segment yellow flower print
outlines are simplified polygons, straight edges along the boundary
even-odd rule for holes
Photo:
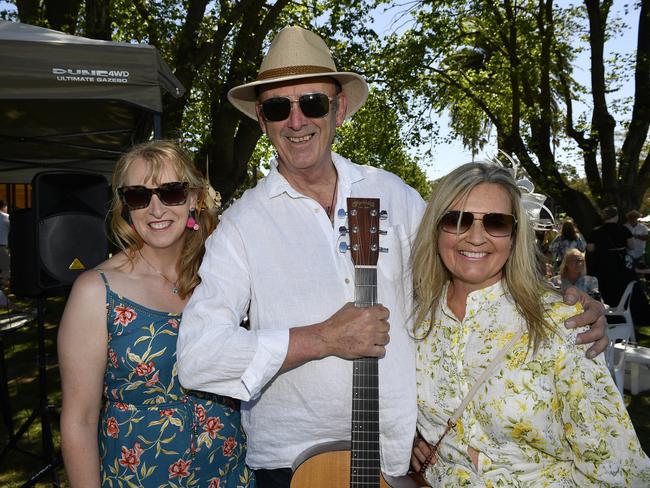
[[[463,439],[464,433],[464,427],[463,423],[461,419],[459,419],[456,424],[455,428],[456,432],[456,438],[459,442]]]
[[[591,450],[585,450],[583,454],[583,458],[587,461],[592,462],[597,465],[604,460],[609,459],[610,453],[607,449],[605,441],[601,440],[599,444],[595,449]]]
[[[560,350],[556,352],[557,356],[555,362],[555,366],[554,370],[555,376],[560,376],[561,374],[564,370],[566,366],[565,362],[566,360],[566,351],[562,350]]]
[[[569,386],[567,395],[571,402],[578,402],[585,399],[585,395],[584,386],[582,382],[577,382],[575,378],[571,378],[568,386]]]
[[[532,445],[541,445],[545,443],[544,440],[537,429],[528,421],[520,421],[515,424],[512,429],[512,435],[513,439],[520,441],[524,441]]]
[[[524,413],[528,411],[528,405],[525,400],[520,400],[518,399],[514,401],[518,406],[518,408],[519,412]]]
[[[513,393],[518,394],[520,391],[516,384],[510,379],[505,379],[505,384],[506,390],[513,392]]]
[[[464,482],[468,482],[470,479],[469,473],[465,472],[467,471],[458,470],[456,474],[459,481]]]
[[[515,440],[520,440],[526,437],[529,433],[533,431],[533,427],[531,423],[527,421],[522,421],[515,424],[512,429],[512,435]]]
[[[506,364],[508,369],[511,370],[520,369],[522,365],[523,365],[528,353],[526,346],[522,347],[517,347],[513,352],[508,355],[508,360]]]
[[[566,436],[569,437],[573,435],[574,433],[574,431],[573,424],[569,423],[564,423],[564,431]]]
[[[551,411],[555,413],[559,411],[561,407],[561,403],[560,398],[559,396],[556,396],[552,397],[549,404]]]
[[[606,419],[610,417],[611,417],[612,413],[610,409],[604,404],[600,402],[593,402],[592,404],[597,412],[601,415],[603,416],[599,418],[604,418]]]

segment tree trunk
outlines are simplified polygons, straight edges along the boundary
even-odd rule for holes
[[[17,11],[20,21],[27,24],[40,26],[44,25],[42,14],[42,8],[40,0],[16,0]]]
[[[212,128],[209,137],[200,152],[202,158],[209,158],[209,176],[211,184],[221,193],[223,201],[228,201],[239,187],[243,184],[247,177],[249,160],[262,133],[257,122],[240,113],[230,103],[227,99],[228,90],[256,77],[262,58],[262,47],[265,39],[289,0],[279,0],[261,17],[264,12],[265,4],[264,0],[252,0],[243,13],[239,30],[234,44],[232,56],[233,61],[225,84],[212,92]]]
[[[111,24],[112,22],[110,6],[110,0],[85,0],[85,13],[86,23],[84,35],[91,38],[110,41],[112,38]]]
[[[605,0],[601,6],[599,0],[585,0],[589,21],[590,46],[591,54],[591,84],[593,107],[592,124],[592,133],[596,135],[600,149],[603,199],[605,203],[616,202],[619,191],[616,158],[616,150],[614,141],[616,122],[608,110],[606,98],[606,85],[604,59],[605,30],[607,18],[611,4],[611,0]]]
[[[78,16],[81,4],[81,0],[48,0],[45,4],[45,15],[48,22],[49,28],[74,35],[76,32]]]

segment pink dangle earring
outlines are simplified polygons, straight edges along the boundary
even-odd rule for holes
[[[196,219],[195,209],[194,208],[190,208],[189,216],[186,225],[187,228],[195,231],[199,230],[200,226]]]

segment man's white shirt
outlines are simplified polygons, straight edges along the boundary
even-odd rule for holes
[[[339,227],[346,224],[345,218],[335,214],[333,226],[322,207],[315,201],[295,191],[281,175],[274,164],[269,174],[224,213],[217,229],[206,243],[206,253],[199,272],[202,282],[197,288],[184,311],[178,342],[179,377],[184,387],[231,396],[242,400],[242,421],[248,436],[247,462],[253,469],[289,467],[302,451],[318,443],[350,439],[352,362],[334,357],[311,362],[278,375],[287,352],[290,328],[322,322],[348,302],[354,302],[354,268],[349,254],[339,252],[339,243],[348,238],[339,234]],[[388,219],[381,222],[380,246],[389,250],[379,255],[377,300],[390,310],[390,340],[385,357],[379,360],[380,390],[380,437],[382,469],[389,475],[403,475],[408,467],[416,416],[414,344],[410,334],[412,303],[411,276],[409,267],[410,251],[425,205],[419,194],[392,174],[375,168],[356,165],[334,153],[332,157],[338,173],[337,210],[346,207],[346,196],[380,198],[381,209],[388,211]],[[250,332],[238,326],[247,314],[250,321]]]

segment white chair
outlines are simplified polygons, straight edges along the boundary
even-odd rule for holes
[[[623,327],[631,332],[628,340],[636,343],[635,331],[630,308],[630,305],[633,289],[637,281],[631,281],[625,289],[618,304],[614,307],[607,308],[605,314],[608,324],[608,336],[611,338],[609,334],[609,329],[612,327]]]
[[[632,341],[636,342],[635,333],[630,308],[630,303],[633,289],[636,282],[632,281],[627,286],[622,295],[618,305],[615,307],[607,309],[605,314],[608,321],[606,333],[609,339],[609,344],[605,353],[605,357],[608,368],[613,377],[617,387],[622,395],[623,393],[625,374],[625,350],[628,342]],[[624,350],[616,350],[615,345],[617,341],[621,341]]]
[[[613,338],[610,336],[609,344],[605,352],[605,358],[607,366],[621,395],[623,395],[625,376],[625,355],[628,339],[626,338],[621,338],[621,345],[623,346],[623,350],[615,348],[617,338]]]

